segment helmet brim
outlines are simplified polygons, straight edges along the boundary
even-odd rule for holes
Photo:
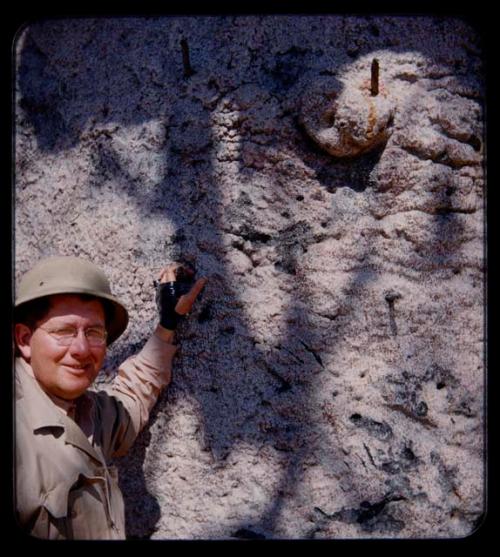
[[[108,331],[107,343],[108,347],[123,334],[127,327],[129,319],[127,310],[123,304],[114,296],[92,290],[79,287],[75,288],[67,287],[63,289],[57,288],[50,288],[45,291],[34,296],[27,296],[17,299],[15,303],[15,308],[17,309],[26,304],[43,298],[59,294],[63,294],[88,295],[108,302],[107,306],[112,307],[113,315],[107,317],[107,333]]]

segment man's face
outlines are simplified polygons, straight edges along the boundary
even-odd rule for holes
[[[27,356],[36,378],[46,392],[68,400],[76,398],[85,392],[95,379],[102,365],[106,352],[106,344],[99,346],[90,345],[83,331],[89,328],[98,327],[105,328],[105,314],[102,304],[97,300],[85,301],[74,295],[56,295],[51,297],[51,306],[49,312],[30,334],[26,333],[26,351],[22,351],[23,355]],[[79,332],[69,346],[61,346],[49,332],[64,327],[72,327]],[[16,327],[27,327],[22,325]]]

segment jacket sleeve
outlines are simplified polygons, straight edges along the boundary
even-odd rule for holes
[[[106,457],[121,456],[126,453],[139,433],[148,421],[150,413],[160,393],[171,382],[172,368],[172,361],[178,347],[164,341],[154,334],[146,343],[141,351],[121,364],[116,377],[110,386],[98,394],[98,419],[102,427],[102,447]]]

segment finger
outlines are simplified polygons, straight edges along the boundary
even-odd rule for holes
[[[159,277],[160,282],[171,282],[176,280],[176,271],[180,264],[180,263],[173,262],[160,270]]]
[[[208,280],[208,279],[204,277],[197,280],[194,284],[190,291],[182,296],[179,300],[180,302],[182,299],[183,305],[189,305],[189,309],[193,305],[198,295],[203,289]]]
[[[191,289],[187,294],[181,296],[177,304],[176,303],[175,311],[180,314],[183,315],[190,311],[197,297],[205,285],[208,279],[204,277],[199,279],[198,279]]]
[[[191,278],[195,274],[194,270],[190,266],[175,262],[168,265],[161,270],[159,277],[160,282],[173,282],[179,280],[186,276]]]
[[[199,279],[198,279],[190,290],[187,294],[188,297],[192,298],[193,302],[199,294],[203,289],[208,281],[208,277],[203,277]]]
[[[204,287],[208,279],[203,277],[196,281],[189,291],[180,296],[192,303],[196,298]]]

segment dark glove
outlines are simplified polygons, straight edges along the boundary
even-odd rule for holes
[[[171,330],[176,330],[177,325],[184,316],[179,314],[174,310],[180,297],[184,294],[185,286],[176,280],[175,282],[170,282],[160,283],[157,285],[156,296],[156,302],[159,313],[160,321],[160,325],[165,328]]]

